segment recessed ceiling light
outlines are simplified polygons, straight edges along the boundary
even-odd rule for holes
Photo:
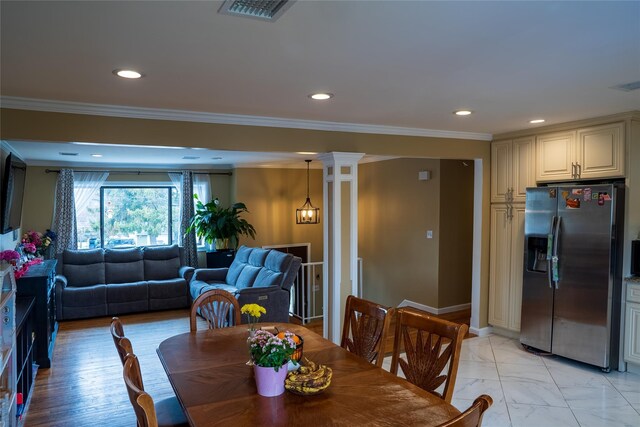
[[[296,154],[305,155],[315,155],[319,153],[315,152],[308,152],[300,151],[295,153],[298,153]]]
[[[91,154],[92,158],[93,157],[99,158],[104,156],[101,154]]]
[[[311,98],[311,99],[318,100],[327,100],[333,97],[334,95],[330,93],[314,93],[316,94],[311,94],[307,96]]]
[[[117,70],[113,70],[113,73],[118,76],[123,78],[132,79],[138,79],[143,77],[143,74],[134,70],[120,69],[115,69]]]
[[[472,114],[472,111],[470,110],[458,110],[453,113],[459,116],[466,116]]]
[[[530,120],[529,123],[533,124],[537,124],[545,122],[545,119],[533,119],[535,120]]]

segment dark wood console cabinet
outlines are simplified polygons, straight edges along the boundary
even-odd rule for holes
[[[58,329],[58,324],[56,320],[55,293],[55,274],[56,260],[47,260],[40,264],[31,266],[25,275],[16,281],[18,297],[35,297],[34,315],[35,319],[34,329],[35,337],[35,363],[42,368],[50,368],[55,341]]]
[[[36,306],[34,297],[18,297],[16,300],[16,325],[17,377],[17,393],[22,393],[24,406],[23,404],[22,410],[24,411],[28,405],[35,377],[34,365],[35,351],[35,336],[34,332],[35,322],[35,313],[32,309]]]
[[[222,268],[229,267],[233,261],[235,257],[235,250],[227,250],[225,251],[217,251],[207,252],[206,254],[207,268]]]

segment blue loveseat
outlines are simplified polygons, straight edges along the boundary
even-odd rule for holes
[[[196,269],[190,283],[190,294],[194,300],[201,294],[211,289],[222,289],[231,293],[238,299],[240,306],[249,303],[257,303],[264,307],[267,313],[261,317],[260,322],[289,322],[289,311],[290,291],[301,265],[301,258],[271,249],[252,248],[242,245],[238,250],[235,258],[229,268]]]

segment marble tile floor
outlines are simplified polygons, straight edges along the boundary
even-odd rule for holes
[[[488,393],[495,401],[484,417],[482,427],[559,427],[564,426],[579,427],[640,427],[640,375],[615,371],[605,374],[598,368],[555,356],[538,356],[525,351],[517,340],[495,335],[485,337],[477,337],[464,340],[452,404],[462,411],[469,407],[477,396]],[[386,357],[382,368],[389,370],[391,357]]]

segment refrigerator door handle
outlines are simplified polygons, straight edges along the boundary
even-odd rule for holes
[[[557,217],[553,216],[551,220],[549,230],[547,242],[547,261],[548,263],[547,268],[548,282],[549,288],[553,288],[552,263],[553,254],[554,232]]]
[[[553,280],[555,284],[555,288],[558,289],[559,287],[558,282],[559,284],[559,266],[558,247],[559,235],[562,216],[558,216],[555,226],[554,235],[553,249],[552,264],[552,268]]]

